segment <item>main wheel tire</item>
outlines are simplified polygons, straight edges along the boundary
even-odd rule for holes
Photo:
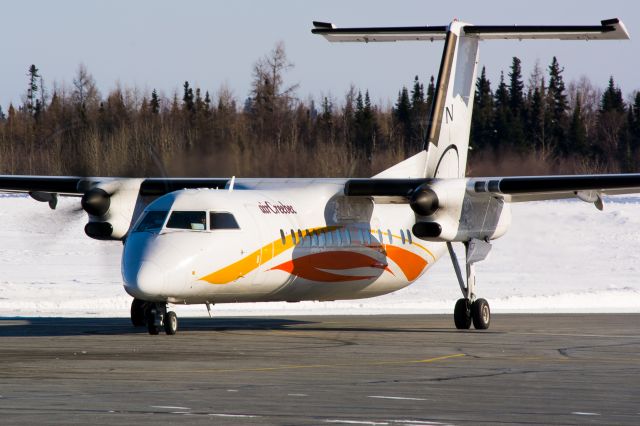
[[[489,306],[488,302],[484,299],[478,299],[471,305],[471,311],[473,322],[475,329],[481,330],[485,330],[489,328],[491,315]]]
[[[158,335],[160,330],[160,327],[155,324],[155,309],[147,309],[146,318],[146,322],[148,331],[150,335]]]
[[[167,335],[175,335],[177,331],[178,327],[178,323],[177,316],[174,311],[168,311],[164,319],[164,328]]]
[[[455,325],[457,329],[469,329],[471,325],[472,321],[471,314],[471,306],[469,299],[463,299],[458,300],[455,305],[454,312],[454,319]]]
[[[146,322],[145,320],[146,314],[145,309],[146,311],[146,302],[139,299],[134,298],[131,304],[131,308],[130,313],[131,317],[131,321],[134,327],[140,327],[144,326]]]

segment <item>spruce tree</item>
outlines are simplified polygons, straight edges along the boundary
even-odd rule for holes
[[[634,172],[639,170],[640,164],[638,165],[640,149],[640,92],[636,92],[633,104],[629,108],[629,113],[628,124],[630,140],[630,147],[632,159],[636,162],[630,166]]]
[[[582,156],[587,154],[587,137],[586,128],[582,114],[581,94],[579,92],[576,97],[576,103],[573,111],[569,128],[568,136],[571,147],[573,153]]]
[[[183,107],[186,111],[191,112],[195,111],[194,110],[194,96],[193,91],[188,82],[186,80],[183,86]]]
[[[32,64],[29,68],[27,74],[29,78],[27,93],[27,101],[26,108],[28,112],[32,115],[34,115],[36,111],[36,103],[38,98],[37,94],[38,90],[38,82],[40,78],[39,71],[37,67]]]
[[[150,110],[152,114],[158,114],[160,110],[160,101],[156,90],[155,88],[152,92],[151,97],[149,104]]]
[[[419,80],[418,76],[415,76],[413,88],[411,94],[411,117],[410,122],[411,132],[408,150],[405,154],[412,154],[421,149],[426,138],[426,128],[428,112],[428,107],[425,99],[424,86]]]
[[[411,125],[411,104],[407,88],[403,86],[400,92],[399,92],[395,107],[393,110],[393,115],[402,136],[402,145],[405,153],[409,153],[411,149],[412,126]]]
[[[542,83],[539,87],[535,87],[530,98],[527,117],[526,137],[530,144],[531,148],[535,151],[539,152],[543,159],[550,153],[548,147],[548,141],[545,134],[547,113],[546,102],[546,94],[543,78]]]
[[[501,152],[510,145],[509,134],[509,121],[510,114],[508,89],[504,79],[504,73],[501,72],[499,84],[494,95],[494,137],[492,141],[492,145],[496,152]]]
[[[522,111],[524,103],[524,84],[522,78],[521,61],[518,57],[513,57],[510,71],[508,75],[510,83],[509,86],[509,101],[510,107],[513,113]]]
[[[624,170],[628,168],[630,157],[629,141],[627,137],[627,122],[626,109],[622,94],[621,89],[616,86],[613,77],[610,77],[607,88],[602,95],[600,103],[600,108],[598,112],[598,141],[606,154],[609,166],[614,169]]]
[[[547,89],[547,95],[550,119],[546,123],[548,126],[548,133],[551,146],[555,147],[561,155],[565,156],[570,153],[570,147],[567,141],[567,112],[568,106],[565,86],[562,75],[563,70],[560,66],[555,55],[549,67],[549,81]]]
[[[625,108],[621,89],[615,85],[615,81],[612,75],[609,80],[607,88],[603,94],[601,100],[600,109],[602,112],[615,111],[620,112],[624,112]]]
[[[471,136],[471,147],[475,150],[481,150],[491,148],[492,141],[494,136],[493,131],[494,118],[493,115],[493,95],[491,91],[490,82],[486,76],[486,70],[484,65],[476,82],[474,102],[474,108],[472,117]]]

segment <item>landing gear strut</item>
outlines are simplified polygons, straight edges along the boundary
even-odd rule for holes
[[[149,334],[156,335],[163,329],[167,335],[175,335],[178,328],[178,322],[177,315],[172,311],[167,311],[167,303],[154,303],[148,302],[146,305],[144,316]]]
[[[457,329],[469,329],[472,323],[476,329],[481,330],[488,329],[490,324],[490,310],[488,302],[484,299],[476,299],[475,290],[475,269],[474,264],[485,259],[490,251],[491,247],[490,243],[476,238],[464,243],[465,247],[466,263],[466,284],[463,277],[459,263],[451,242],[447,242],[447,247],[449,251],[463,297],[457,301],[454,310],[454,322]]]

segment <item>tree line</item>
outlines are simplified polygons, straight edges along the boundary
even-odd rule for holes
[[[254,63],[250,96],[240,102],[228,88],[222,87],[213,94],[185,81],[180,92],[167,96],[154,89],[151,93],[119,86],[102,95],[87,67],[80,65],[70,85],[55,84],[47,89],[40,71],[35,65],[28,66],[26,90],[21,105],[10,104],[6,112],[0,108],[0,174],[131,176],[242,176],[303,177],[370,176],[398,162],[422,148],[426,136],[435,90],[433,75],[424,83],[417,75],[408,87],[402,86],[392,107],[373,104],[369,91],[351,86],[340,100],[328,94],[319,100],[298,98],[296,85],[285,84],[286,72],[294,65],[288,60],[283,43],[278,43],[273,50]],[[635,171],[640,157],[640,95],[636,92],[627,102],[612,77],[603,91],[585,78],[565,85],[560,64],[554,56],[545,73],[536,65],[525,85],[519,58],[514,57],[507,75],[502,74],[494,90],[483,67],[477,80],[468,170],[473,175],[614,172]]]

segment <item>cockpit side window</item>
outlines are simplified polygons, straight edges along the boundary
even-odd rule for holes
[[[147,211],[142,219],[136,227],[134,232],[155,231],[159,231],[162,227],[165,221],[169,211]]]
[[[240,229],[240,228],[233,214],[226,212],[210,212],[210,230],[223,229]]]
[[[171,214],[167,223],[166,228],[173,229],[181,229],[202,231],[206,230],[206,212],[202,211],[173,211]]]

